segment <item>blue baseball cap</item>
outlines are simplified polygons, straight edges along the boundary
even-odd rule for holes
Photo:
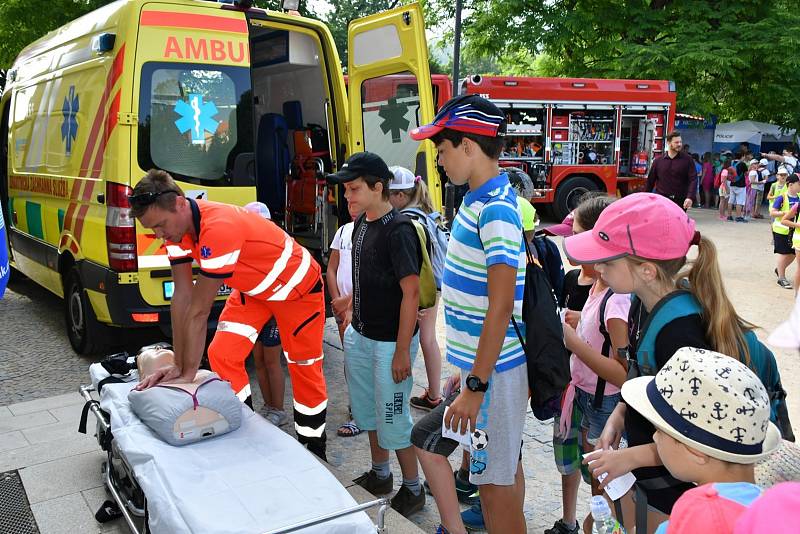
[[[432,123],[412,129],[410,133],[411,138],[418,141],[431,138],[443,130],[448,129],[489,137],[505,136],[506,130],[506,119],[502,111],[489,101],[477,95],[472,94],[458,96],[448,101],[437,114]]]

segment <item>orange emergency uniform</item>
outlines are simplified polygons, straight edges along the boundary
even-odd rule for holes
[[[325,317],[324,295],[320,267],[307,250],[271,221],[238,207],[210,201],[189,199],[198,241],[187,234],[180,243],[167,242],[166,246],[171,265],[195,260],[203,276],[219,279],[233,289],[221,314],[215,335],[208,351],[211,368],[224,379],[230,381],[238,397],[244,402],[250,395],[249,378],[244,364],[264,324],[275,316],[293,387],[295,428],[299,441],[324,454],[327,397],[323,366],[323,336]]]

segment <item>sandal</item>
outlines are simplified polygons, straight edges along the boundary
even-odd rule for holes
[[[337,435],[341,437],[351,437],[359,435],[362,431],[357,425],[354,420],[350,420],[339,427],[337,431]]]

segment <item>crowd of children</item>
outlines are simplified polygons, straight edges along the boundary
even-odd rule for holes
[[[343,186],[353,222],[343,225],[334,237],[327,281],[344,351],[351,420],[338,429],[341,437],[367,432],[372,465],[354,481],[377,496],[394,492],[390,453],[394,450],[403,477],[391,506],[407,517],[425,507],[428,488],[440,515],[439,534],[462,534],[477,527],[496,533],[525,533],[522,439],[529,399],[527,354],[516,328],[524,338],[523,299],[527,264],[526,241],[532,239],[535,213],[521,202],[507,174],[498,167],[506,124],[503,113],[486,99],[470,94],[449,100],[430,124],[411,130],[413,140],[430,140],[438,150],[438,161],[453,184],[470,186],[448,233],[430,202],[424,181],[407,169],[387,166],[379,156],[366,152],[353,155],[331,181]],[[603,195],[587,196],[561,225],[549,228],[551,235],[562,235],[565,254],[577,268],[567,273],[560,294],[565,348],[571,353],[569,381],[553,424],[553,458],[562,477],[562,516],[545,534],[592,532],[592,516],[578,522],[576,501],[582,477],[600,497],[609,483],[632,471],[637,479],[632,489],[615,504],[617,520],[631,533],[735,532],[755,532],[753,516],[799,497],[797,485],[765,492],[755,484],[754,464],[777,450],[791,433],[774,355],[754,336],[755,326],[739,316],[726,294],[714,244],[697,231],[694,220],[676,204],[656,194],[638,193],[619,199]],[[791,287],[784,274],[800,244],[789,229],[799,228],[800,178],[782,165],[768,194],[780,285]],[[767,161],[746,158],[737,165],[725,160],[717,176],[721,219],[758,217]],[[446,324],[446,360],[460,371],[441,388],[442,364],[435,326],[441,300]],[[281,402],[268,364],[264,390],[268,418],[281,425]],[[428,381],[421,395],[412,397],[412,366],[421,347]],[[428,303],[423,291],[427,276],[433,277],[440,295]],[[461,468],[453,473],[448,456],[461,449]],[[721,523],[711,525],[703,509],[717,507]],[[703,187],[709,199],[708,170],[709,160],[702,162]],[[430,412],[413,424],[411,407]],[[266,347],[278,339],[276,333],[264,337]],[[686,256],[694,246],[697,254],[690,262]],[[420,484],[419,465],[427,481]]]

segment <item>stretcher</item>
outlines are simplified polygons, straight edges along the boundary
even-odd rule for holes
[[[170,445],[158,438],[130,409],[127,393],[139,382],[135,368],[126,376],[112,376],[98,363],[90,366],[91,383],[78,389],[86,401],[79,430],[85,432],[89,411],[96,417],[96,438],[107,457],[101,468],[106,486],[114,501],[105,502],[95,516],[100,522],[123,517],[132,533],[207,533],[224,534],[292,532],[338,534],[385,532],[384,519],[389,500],[378,499],[359,505],[320,461],[291,437],[242,404],[242,427],[227,434],[180,447]],[[377,525],[373,524],[364,511],[378,506]]]

